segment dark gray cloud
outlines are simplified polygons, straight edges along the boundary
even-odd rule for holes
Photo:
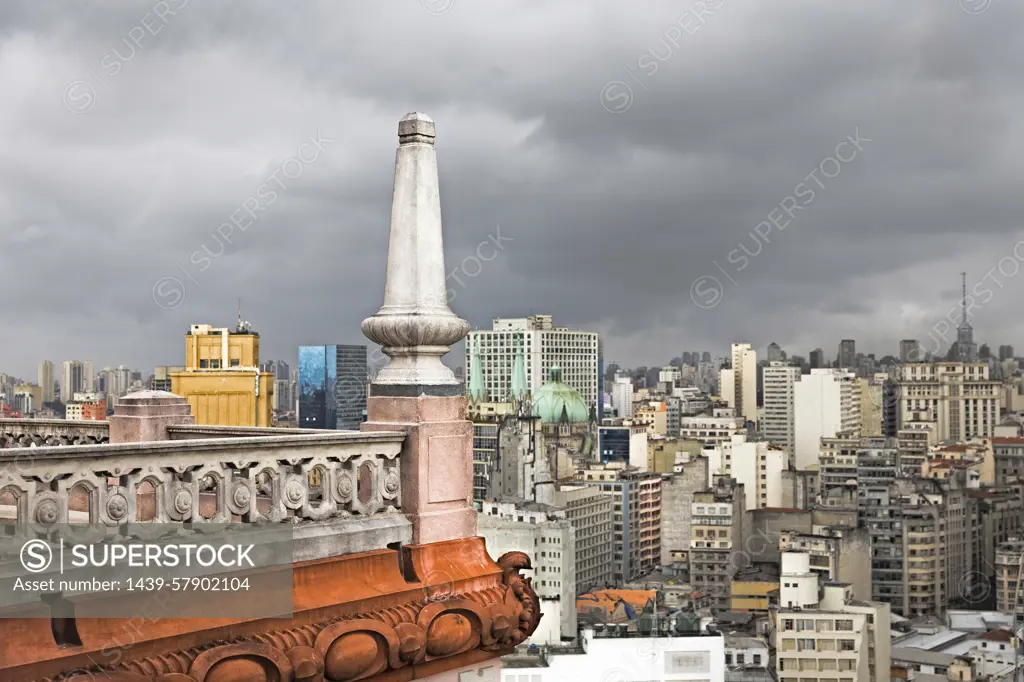
[[[1010,271],[1021,230],[1024,129],[1021,122],[1024,6],[1004,0],[831,3],[742,0],[560,3],[448,0],[376,3],[302,2],[25,2],[0,5],[0,74],[5,102],[0,114],[0,269],[5,275],[5,333],[0,336],[0,370],[32,377],[37,361],[76,358],[141,367],[181,362],[184,329],[192,322],[232,323],[239,296],[246,316],[262,334],[263,356],[294,361],[298,344],[360,341],[359,322],[380,306],[397,120],[408,110],[423,110],[437,121],[448,267],[455,270],[500,226],[507,248],[479,271],[467,260],[452,308],[479,327],[494,317],[549,312],[560,322],[604,332],[608,361],[654,365],[695,347],[723,354],[730,341],[777,342],[792,352],[833,348],[845,336],[880,354],[895,353],[897,338],[924,336],[956,302],[958,273],[966,268],[973,285],[994,268],[1001,285],[972,321],[981,341],[1012,344],[1024,330],[1014,307],[1024,276]],[[216,232],[306,141],[326,138],[315,161],[296,167],[260,219],[223,246]],[[802,184],[816,192],[784,229],[756,227],[776,220]],[[858,134],[867,140],[849,161],[829,162],[840,142]]]

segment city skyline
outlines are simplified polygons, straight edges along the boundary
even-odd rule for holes
[[[381,293],[362,284],[384,266],[392,164],[378,152],[391,144],[393,121],[409,110],[425,109],[438,119],[450,306],[475,327],[486,328],[492,318],[547,313],[571,327],[601,333],[605,359],[627,365],[665,363],[685,347],[726,349],[740,339],[760,348],[772,340],[800,354],[854,337],[860,351],[896,355],[900,338],[923,338],[959,298],[958,272],[968,271],[968,289],[994,267],[1001,283],[973,321],[979,341],[1013,344],[1024,328],[1013,309],[1020,237],[1016,106],[1021,87],[1011,74],[1020,46],[1008,37],[1024,8],[1004,1],[972,16],[954,2],[775,7],[769,12],[750,0],[730,0],[673,45],[666,36],[684,9],[662,1],[640,14],[600,1],[584,9],[540,8],[527,21],[515,5],[454,3],[441,15],[413,2],[395,8],[255,5],[244,13],[190,2],[129,50],[123,42],[150,6],[71,7],[56,13],[32,3],[11,3],[1,11],[13,45],[0,62],[3,72],[17,73],[0,133],[11,143],[0,165],[4,178],[0,263],[11,284],[6,309],[20,331],[0,340],[3,371],[31,378],[42,359],[91,358],[97,367],[127,364],[144,370],[179,362],[181,335],[192,320],[229,324],[240,296],[245,314],[266,339],[265,356],[294,361],[295,348],[325,339],[359,343],[359,322],[379,308]],[[248,229],[234,228],[229,245],[217,231],[289,159],[300,153],[312,163],[285,166],[276,200]],[[785,230],[755,231],[805,179],[817,194]],[[717,277],[725,291],[711,309],[691,301],[691,284],[700,277]],[[837,145],[851,137],[871,140],[829,180]],[[602,88],[619,82],[629,85],[628,108],[618,111],[622,91],[609,100]],[[71,297],[60,279],[39,273],[65,273],[89,296]],[[371,44],[347,38],[356,23],[381,39]],[[470,64],[463,58],[465,43],[493,46]],[[538,41],[523,30],[526,21],[561,39]],[[293,48],[284,26],[303,26],[302,51]],[[285,263],[301,263],[301,277],[285,276]],[[693,69],[697,50],[714,69]],[[360,63],[358,74],[324,64]],[[249,106],[255,90],[270,107]],[[590,40],[613,29],[618,40]],[[865,51],[865,35],[883,47]],[[75,340],[51,332],[72,327]],[[109,66],[112,49],[127,58]]]

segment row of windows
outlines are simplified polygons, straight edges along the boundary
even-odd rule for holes
[[[206,360],[202,358],[199,362],[199,369],[221,369],[221,360],[219,359]],[[237,359],[230,359],[230,367],[236,367],[240,366],[240,361]]]

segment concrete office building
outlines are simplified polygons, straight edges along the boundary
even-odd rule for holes
[[[856,599],[849,584],[820,584],[819,576],[810,570],[809,554],[791,551],[783,553],[781,564],[780,608],[776,616],[776,671],[779,682],[808,682],[825,678],[849,682],[886,682],[890,679],[891,651],[890,611],[887,604]]]
[[[468,376],[472,357],[478,352],[482,361],[481,372],[485,390],[492,400],[505,400],[512,390],[511,380],[517,348],[522,347],[528,392],[533,393],[548,380],[552,366],[561,367],[561,380],[580,393],[589,409],[599,410],[602,397],[599,393],[599,368],[600,360],[599,335],[593,332],[577,331],[554,325],[550,315],[536,315],[525,318],[495,318],[491,330],[470,331],[465,343],[465,368]]]
[[[272,425],[273,375],[259,371],[259,335],[240,319],[234,331],[227,328],[214,328],[207,324],[193,324],[186,336],[185,371],[171,373],[172,392],[183,397],[188,401],[197,424],[208,425],[268,427]]]
[[[1003,396],[1002,383],[990,379],[988,363],[939,362],[935,363],[916,363],[903,366],[896,379],[899,408],[899,420],[901,428],[912,422],[935,423],[937,441],[965,441],[971,438],[993,436],[995,427],[999,423]]]
[[[545,615],[542,624],[529,640],[533,643],[560,643],[562,638],[573,639],[577,636],[576,599],[576,567],[575,534],[564,510],[544,504],[522,500],[508,500],[499,502],[484,502],[478,518],[478,532],[485,539],[489,552],[501,554],[531,548],[533,569],[533,586],[541,601],[541,610]]]

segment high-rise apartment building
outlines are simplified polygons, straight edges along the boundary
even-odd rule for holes
[[[937,441],[963,441],[976,437],[991,437],[999,421],[1003,397],[1001,382],[990,379],[988,363],[940,362],[936,363],[914,363],[902,367],[896,378],[900,428],[910,423],[934,423]]]
[[[1003,361],[1014,358],[1014,349],[1012,345],[1000,345],[998,350],[999,356],[999,361]]]
[[[37,382],[42,390],[42,403],[47,404],[54,402],[54,366],[51,361],[46,360],[39,364],[37,374]]]
[[[858,519],[871,535],[872,579],[873,599],[890,603],[893,612],[908,618],[943,614],[952,601],[974,588],[973,582],[981,575],[971,570],[975,544],[972,532],[974,517],[967,490],[965,470],[954,470],[943,480],[900,477],[899,452],[889,448],[866,448],[858,452]]]
[[[171,373],[172,392],[183,397],[188,401],[197,424],[214,425],[268,427],[272,425],[272,411],[274,384],[273,375],[259,371],[259,335],[240,320],[237,329],[215,328],[207,324],[193,324],[186,336],[185,371]]]
[[[706,605],[713,610],[724,611],[731,607],[731,584],[733,575],[742,567],[743,552],[737,551],[743,548],[746,537],[744,524],[745,516],[745,495],[742,484],[733,479],[718,476],[710,488],[693,494],[690,516],[691,526],[690,530],[689,569],[690,581],[695,591],[703,595]]]
[[[366,345],[332,345],[328,346],[301,346],[299,350],[299,426],[304,428],[359,430],[366,407],[366,389],[368,381],[367,350]]]
[[[660,567],[661,553],[661,475],[622,467],[607,466],[584,470],[582,482],[595,487],[612,499],[613,527],[614,536],[612,578],[617,583],[626,582]]]
[[[60,380],[60,396],[62,404],[70,402],[73,398],[74,393],[83,391],[85,383],[84,380],[84,365],[81,361],[73,360],[62,361],[61,377]]]
[[[855,340],[849,339],[845,339],[840,342],[837,358],[837,368],[853,371],[857,369],[857,364],[855,346]]]
[[[772,362],[762,368],[763,380],[763,396],[764,410],[761,428],[764,437],[767,441],[783,447],[788,457],[792,458],[795,451],[795,423],[794,419],[795,385],[801,375],[801,368],[785,362]]]
[[[749,344],[733,344],[731,351],[731,368],[721,369],[719,391],[721,397],[734,411],[736,416],[741,417],[746,421],[757,423],[757,368],[756,353]]]
[[[802,470],[817,463],[821,438],[833,438],[842,433],[859,434],[861,424],[860,387],[854,374],[837,369],[815,369],[803,376],[794,385],[795,450],[793,459],[795,467]]]
[[[815,369],[824,368],[827,366],[824,359],[824,354],[822,348],[817,348],[809,352],[809,369]]]
[[[491,330],[470,331],[465,343],[466,361],[466,376],[470,374],[471,359],[478,352],[482,363],[481,371],[485,392],[491,401],[504,402],[512,389],[511,381],[517,349],[522,346],[528,392],[534,392],[548,380],[551,366],[561,367],[561,380],[580,393],[588,408],[600,411],[603,399],[599,391],[604,381],[600,376],[601,354],[600,339],[598,333],[572,330],[562,326],[554,326],[551,315],[536,315],[525,318],[495,318]]]

